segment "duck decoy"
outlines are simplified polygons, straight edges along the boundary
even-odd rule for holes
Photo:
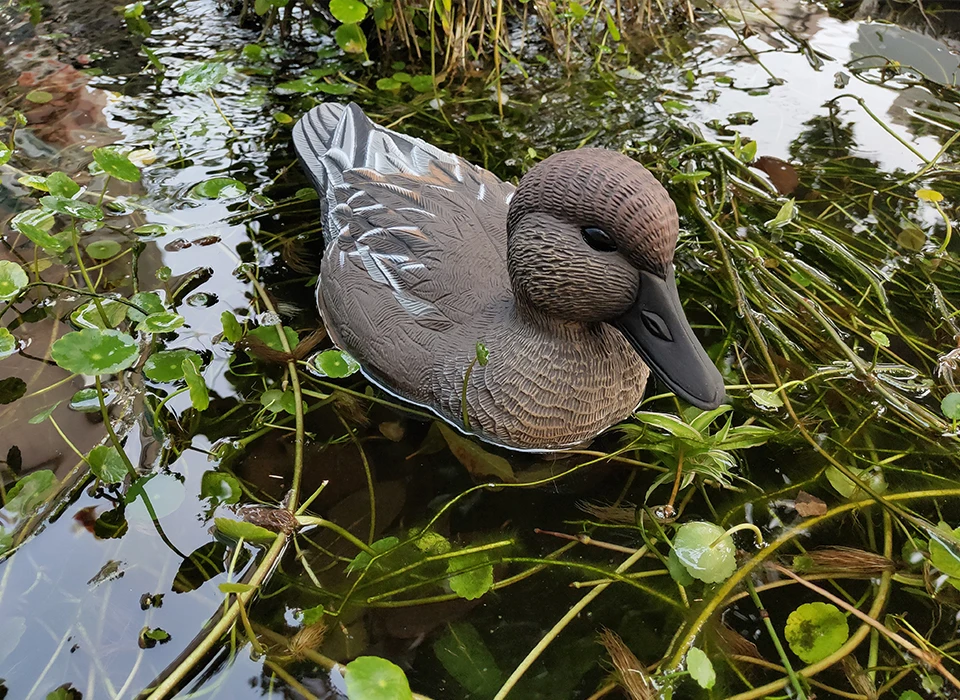
[[[673,257],[679,229],[676,206],[650,171],[628,157],[610,150],[587,148],[553,154],[528,171],[515,187],[483,169],[421,140],[376,125],[355,105],[323,104],[312,109],[294,126],[293,141],[300,161],[320,195],[326,241],[318,287],[318,304],[332,342],[357,360],[367,378],[391,394],[429,410],[447,422],[486,441],[515,449],[545,451],[578,445],[632,414],[641,401],[650,369],[677,395],[703,410],[717,407],[725,398],[724,381],[689,327],[676,289]],[[489,352],[485,366],[476,361],[479,341]],[[467,425],[461,403],[466,374]]]

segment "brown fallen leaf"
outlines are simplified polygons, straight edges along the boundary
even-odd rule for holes
[[[795,500],[795,509],[797,513],[803,517],[824,515],[827,511],[827,506],[825,502],[814,496],[801,490],[798,494]]]
[[[795,191],[799,185],[799,176],[794,167],[789,163],[781,159],[770,156],[761,156],[754,161],[751,166],[766,173],[774,186],[781,195],[788,195]]]

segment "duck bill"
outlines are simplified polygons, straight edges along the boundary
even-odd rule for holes
[[[675,281],[674,268],[670,264],[663,279],[652,273],[641,271],[638,296],[632,307],[614,323],[657,376],[678,396],[693,405],[704,410],[710,410],[719,406],[725,400],[725,389],[722,377],[691,329],[681,305]]]

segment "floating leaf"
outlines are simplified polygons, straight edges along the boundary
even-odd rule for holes
[[[951,420],[960,420],[960,392],[952,392],[947,394],[941,402],[941,409],[944,416]]]
[[[759,408],[778,408],[784,405],[783,399],[777,392],[761,389],[751,390],[750,397]]]
[[[224,518],[215,518],[215,524],[219,532],[226,537],[236,540],[243,539],[250,542],[258,542],[262,543],[275,541],[278,536],[278,534],[252,523]]]
[[[316,355],[311,359],[311,363],[316,372],[322,376],[333,378],[343,378],[351,375],[355,373],[360,369],[360,365],[349,355],[339,350],[326,350]]]
[[[185,487],[178,478],[170,474],[155,473],[138,479],[130,485],[124,497],[126,505],[125,514],[128,520],[133,523],[149,523],[153,521],[153,513],[158,520],[177,512],[185,497]],[[145,504],[149,500],[150,508]]]
[[[96,301],[89,301],[73,311],[70,317],[72,323],[79,328],[91,328],[102,329],[116,327],[125,319],[128,307],[120,302],[110,299],[104,299]],[[106,322],[103,321],[106,316]]]
[[[17,352],[19,343],[14,335],[5,327],[0,327],[0,360]]]
[[[208,91],[221,82],[228,72],[227,66],[220,62],[204,62],[196,64],[187,70],[179,77],[178,85],[184,92],[195,93]]]
[[[783,204],[774,218],[764,223],[764,226],[769,229],[778,229],[783,227],[792,221],[795,215],[795,201],[792,197]]]
[[[311,187],[303,188],[297,190],[295,194],[296,198],[304,201],[308,201],[315,200],[319,199],[319,195],[315,189]]]
[[[95,387],[88,387],[79,390],[72,396],[68,405],[71,410],[88,413],[100,412],[100,404],[97,391]]]
[[[0,142],[0,166],[1,166],[8,162],[12,155],[13,151],[4,143]],[[20,180],[24,180],[26,178],[20,178]]]
[[[47,192],[49,192],[49,188],[47,184],[47,178],[38,176],[28,175],[18,178],[17,181],[25,186]],[[0,153],[6,146],[0,143]]]
[[[420,75],[411,77],[410,84],[413,89],[418,92],[424,93],[433,91],[435,87],[434,79],[433,76],[427,75]]]
[[[250,584],[246,584],[233,582],[226,582],[218,585],[218,589],[225,594],[241,594],[250,592],[257,589],[256,587]]]
[[[249,331],[249,335],[256,338],[261,341],[271,349],[280,352],[284,352],[284,348],[281,342],[276,326],[260,326]],[[296,347],[299,341],[296,331],[288,327],[283,326],[283,331],[289,346],[291,350]]]
[[[229,342],[234,343],[239,341],[243,335],[243,330],[235,315],[229,311],[224,311],[220,317],[223,329],[223,337]]]
[[[136,182],[140,180],[140,172],[138,167],[125,155],[112,146],[94,149],[93,156],[96,163],[106,174],[117,179],[128,182]]]
[[[335,33],[335,39],[338,45],[343,50],[347,53],[364,53],[367,45],[366,38],[359,25],[351,23],[349,24],[341,24],[337,29]]]
[[[242,490],[238,479],[232,475],[217,471],[212,470],[204,472],[201,481],[201,497],[211,499],[218,503],[233,504],[239,502],[242,495]]]
[[[43,207],[51,211],[87,220],[102,220],[104,216],[100,207],[69,198],[58,196],[48,195],[40,199],[40,202]]]
[[[180,349],[168,350],[157,352],[149,356],[145,362],[143,368],[144,373],[148,379],[158,382],[171,382],[180,380],[184,378],[183,362],[190,361],[198,370],[202,365],[202,360],[199,354],[189,349],[181,348]]]
[[[687,669],[693,679],[704,689],[711,689],[714,685],[716,681],[716,674],[712,663],[706,653],[696,647],[691,647],[686,656]]]
[[[475,600],[486,594],[494,583],[493,567],[482,552],[477,552],[449,558],[447,572],[449,577],[448,582],[452,591],[462,598],[469,600]]]
[[[943,201],[944,197],[940,192],[932,189],[918,189],[915,194],[918,199],[928,202],[935,203]]]
[[[875,330],[870,332],[870,336],[878,346],[885,348],[890,348],[890,340],[888,336],[880,330]]]
[[[960,579],[960,562],[955,555],[935,538],[931,537],[929,543],[930,563],[941,572],[954,579]],[[960,527],[952,530],[946,523],[942,522],[938,524],[938,528],[948,535],[952,533],[955,537],[960,537]]]
[[[145,317],[137,326],[138,331],[153,333],[168,333],[184,325],[185,319],[180,315],[174,312],[164,311],[163,312],[153,313]]]
[[[517,479],[509,462],[502,457],[488,452],[471,440],[463,436],[443,423],[437,422],[436,424],[451,451],[472,476],[485,477],[494,476],[508,483],[516,483]]]
[[[673,579],[681,586],[690,586],[695,580],[680,561],[675,550],[671,548],[670,552],[667,558],[667,569]]]
[[[726,580],[736,570],[736,548],[731,537],[719,526],[708,522],[688,522],[679,527],[673,541],[673,548],[680,562],[691,576],[707,583],[716,583]]]
[[[289,124],[293,122],[293,118],[288,114],[284,112],[277,112],[273,114],[274,120],[281,124]]]
[[[53,195],[68,198],[72,198],[81,191],[79,185],[63,172],[57,171],[46,177],[44,182],[46,191]]]
[[[246,192],[246,186],[241,182],[232,178],[222,177],[218,177],[201,182],[190,190],[190,196],[209,199],[226,199],[240,197]]]
[[[112,445],[108,446],[100,445],[91,450],[86,459],[94,475],[106,483],[111,484],[121,483],[128,473],[126,466],[116,447]]]
[[[831,465],[826,469],[825,474],[828,481],[840,495],[850,499],[858,499],[866,497],[857,484],[846,476],[835,467]],[[852,468],[851,470],[875,492],[881,494],[885,492],[887,487],[882,471],[868,467],[861,469]]]
[[[334,18],[343,23],[359,23],[367,16],[367,6],[359,0],[330,0],[329,9]]]
[[[470,697],[489,698],[495,696],[504,681],[503,674],[491,652],[474,626],[464,622],[448,623],[446,632],[433,643],[433,652],[449,675],[457,680],[468,693]]]
[[[58,366],[72,373],[92,375],[116,373],[131,366],[138,356],[138,348],[132,337],[117,330],[85,329],[81,331],[68,333],[56,341],[51,348],[51,356]]]
[[[85,246],[85,250],[88,256],[95,260],[105,260],[114,257],[122,250],[122,246],[117,241],[109,239],[102,239],[90,243]]]
[[[14,298],[19,295],[20,291],[29,283],[29,277],[18,263],[6,260],[0,260],[0,301],[6,301]]]
[[[413,695],[406,677],[401,668],[385,659],[369,656],[361,656],[347,664],[345,678],[347,696],[352,700],[412,700]]]
[[[785,637],[792,651],[807,664],[813,664],[821,661],[835,652],[845,643],[849,636],[848,622],[843,613],[834,605],[822,602],[802,604],[788,616],[785,628]]]
[[[25,99],[30,102],[37,104],[44,104],[51,101],[53,99],[53,95],[49,92],[41,90],[35,90],[25,94]]]
[[[377,89],[384,91],[396,91],[403,87],[403,83],[392,78],[386,77],[388,78],[381,78],[377,80],[376,85]]]
[[[196,365],[189,359],[184,359],[181,365],[185,381],[189,389],[189,394],[193,407],[198,411],[205,411],[209,406],[210,401],[208,391],[205,382]]]
[[[32,473],[20,479],[12,488],[8,489],[5,507],[9,512],[25,517],[33,514],[60,485],[53,471],[43,469]]]
[[[47,252],[58,254],[63,252],[70,247],[70,241],[48,234],[54,223],[54,217],[50,212],[40,209],[32,209],[20,213],[12,219],[11,224],[14,229],[24,234],[27,238]]]
[[[309,626],[317,623],[321,621],[325,614],[325,610],[322,604],[302,610],[300,614],[300,620],[304,626]]]
[[[171,225],[154,223],[150,224],[146,224],[133,229],[133,233],[142,236],[162,237],[162,236],[179,231],[179,227]]]
[[[159,313],[165,310],[161,297],[155,292],[137,292],[130,298],[130,302],[137,305],[140,309],[127,306],[126,316],[133,322],[138,322],[142,321],[149,315]]]

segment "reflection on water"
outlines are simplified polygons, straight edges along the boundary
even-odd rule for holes
[[[140,183],[110,188],[117,208],[105,237],[147,224],[170,227],[172,235],[141,237],[138,285],[206,296],[179,308],[187,325],[166,347],[189,347],[208,357],[213,406],[203,417],[190,412],[188,396],[171,398],[169,436],[163,440],[138,386],[111,385],[113,418],[128,434],[127,450],[136,465],[159,472],[146,486],[159,517],[158,529],[140,506],[102,489],[77,490],[26,544],[0,565],[0,676],[11,697],[40,697],[69,682],[87,698],[133,697],[172,663],[224,601],[217,583],[238,579],[258,550],[217,541],[210,534],[213,515],[223,513],[201,495],[204,475],[245,427],[234,414],[263,368],[249,364],[242,379],[230,365],[231,351],[219,342],[221,312],[232,310],[242,319],[255,315],[254,294],[240,264],[256,267],[288,324],[307,330],[317,324],[310,274],[288,275],[290,252],[274,244],[271,234],[301,234],[299,255],[309,267],[318,256],[315,206],[295,203],[255,218],[257,205],[193,199],[190,188],[213,176],[237,178],[254,194],[280,200],[307,184],[290,162],[289,129],[272,116],[278,111],[300,112],[306,101],[274,91],[277,74],[298,74],[297,56],[330,42],[310,35],[260,71],[238,62],[218,91],[219,114],[207,94],[184,95],[174,79],[187,65],[257,40],[212,0],[176,0],[151,7],[149,45],[166,67],[167,77],[155,76],[111,2],[61,1],[40,27],[13,16],[0,35],[0,82],[11,90],[49,93],[50,99],[23,105],[27,124],[17,132],[18,155],[31,172],[0,168],[0,221],[12,251],[32,260],[36,251],[5,224],[32,193],[18,178],[62,169],[86,187],[90,147],[116,142],[153,151]],[[511,100],[506,123],[464,118],[497,110],[490,89],[477,87],[475,104],[449,106],[456,122],[448,127],[433,111],[422,110],[400,125],[510,177],[554,149],[590,144],[640,150],[669,119],[700,128],[710,138],[738,133],[759,143],[760,167],[783,193],[802,199],[831,179],[827,172],[815,183],[808,170],[840,158],[888,173],[916,171],[923,161],[894,137],[899,137],[929,160],[958,128],[957,56],[947,45],[895,26],[839,19],[810,4],[773,2],[745,16],[753,31],[745,40],[723,23],[710,26],[674,66],[659,51],[635,74],[570,81],[529,64],[530,82],[515,73],[503,85]],[[362,534],[370,523],[364,463],[337,418],[344,416],[360,431],[376,473],[377,537],[416,526],[473,482],[442,444],[431,450],[427,424],[347,399],[310,417],[305,494],[330,481],[312,509]],[[333,659],[379,653],[406,665],[413,684],[438,698],[465,696],[435,659],[432,643],[444,627],[466,620],[485,638],[497,641],[496,656],[508,672],[577,597],[563,575],[536,577],[480,602],[455,601],[418,607],[348,611],[328,632],[322,651]],[[70,376],[44,359],[51,341],[71,329],[66,319],[81,300],[65,295],[48,307],[38,292],[3,315],[2,323],[30,343],[20,354],[1,360],[2,378],[21,378],[28,396],[0,408],[0,458],[18,448],[24,473],[47,467],[64,479],[80,462],[49,425],[28,422],[40,410],[62,401],[53,414],[64,434],[84,453],[104,437],[99,413],[72,410],[67,401],[91,379]],[[436,526],[450,539],[516,535],[521,548],[540,554],[552,549],[532,528],[569,529],[564,522],[582,518],[577,499],[614,500],[624,485],[624,472],[599,466],[578,480],[542,490],[471,494]],[[674,623],[671,610],[605,596],[569,629],[568,646],[552,648],[517,698],[587,697],[601,679],[594,633],[599,623],[632,630],[622,635],[633,649],[662,649]],[[289,432],[275,431],[229,463],[254,498],[279,502],[289,488],[293,447]],[[224,653],[212,659],[197,686],[229,698],[274,696],[293,691],[276,687],[261,661]],[[341,569],[318,570],[316,582],[301,582],[291,554],[275,574],[274,587],[256,610],[257,619],[292,623],[292,607],[317,604],[315,587],[333,589],[342,584]],[[403,114],[403,105],[360,90],[353,96],[386,122]],[[305,664],[299,679],[320,698],[340,682]],[[759,482],[783,467],[776,455],[762,451],[745,467]],[[119,264],[101,270],[117,291],[128,293],[134,286]],[[46,282],[64,283],[66,268],[52,257],[39,264]],[[137,644],[142,630],[160,628],[170,639],[147,650]],[[914,215],[923,230],[941,235],[935,209]],[[913,381],[886,382],[921,401],[928,388]],[[320,545],[342,559],[354,553],[333,537]],[[512,458],[516,467],[549,468],[526,456]],[[792,454],[799,479],[812,458]],[[864,224],[843,221],[844,233],[859,235]],[[111,531],[108,525],[126,520],[127,530]],[[614,559],[585,554],[604,566]],[[862,99],[878,121],[850,96]],[[314,552],[300,557],[326,563]]]

